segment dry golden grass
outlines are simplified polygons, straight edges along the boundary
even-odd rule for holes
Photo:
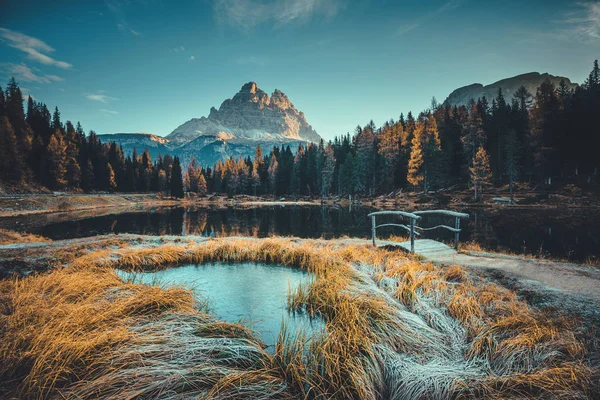
[[[32,234],[22,232],[18,232],[4,229],[0,229],[0,245],[13,244],[18,243],[41,242],[51,242],[51,240],[47,238],[40,236]]]
[[[332,242],[288,239],[227,239],[157,245],[147,248],[115,246],[83,254],[71,260],[69,268],[0,285],[0,308],[5,340],[0,345],[0,380],[13,383],[16,394],[36,398],[72,395],[82,398],[120,396],[124,398],[161,393],[193,393],[203,398],[320,398],[356,399],[450,397],[582,397],[589,393],[592,377],[599,373],[585,364],[585,346],[574,337],[574,322],[534,310],[510,291],[491,283],[474,282],[460,266],[440,267],[401,252]],[[249,329],[216,321],[194,309],[191,293],[181,289],[164,289],[123,283],[111,269],[154,270],[180,264],[214,262],[271,262],[300,268],[315,274],[317,279],[289,295],[289,307],[323,317],[327,333],[311,340],[283,332],[272,356],[261,351]],[[174,332],[187,330],[192,324],[195,337],[236,340],[216,353],[230,361],[224,369],[213,351],[194,367],[171,366],[187,383],[172,384],[173,377],[156,378],[160,368],[144,375],[155,351],[160,353],[163,370],[166,359],[189,358],[188,352],[172,354],[164,348],[179,347],[191,337],[172,338]],[[135,388],[125,388],[127,381],[137,376]],[[150,343],[160,343],[160,347],[148,350]],[[457,368],[448,376],[447,368]]]

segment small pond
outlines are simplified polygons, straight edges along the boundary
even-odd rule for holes
[[[262,341],[269,346],[267,350],[272,351],[284,321],[290,334],[301,331],[308,336],[324,331],[324,322],[318,318],[311,318],[303,312],[290,312],[287,308],[287,296],[289,291],[294,290],[301,284],[305,284],[314,279],[313,275],[301,270],[280,265],[272,265],[257,263],[209,263],[198,265],[187,265],[154,272],[136,273],[117,271],[123,279],[145,284],[158,285],[162,287],[181,286],[192,289],[200,301],[208,301],[210,311],[219,319],[233,323],[241,322],[258,333]]]

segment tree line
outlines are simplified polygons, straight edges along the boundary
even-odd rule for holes
[[[533,95],[523,86],[508,100],[500,88],[495,98],[471,100],[467,106],[440,105],[433,99],[430,107],[415,118],[411,112],[395,121],[391,120],[377,128],[372,120],[364,127],[358,126],[352,135],[346,134],[327,143],[301,145],[294,155],[289,147],[274,148],[266,156],[258,146],[255,156],[218,162],[213,168],[204,169],[193,163],[185,176],[203,176],[202,185],[185,185],[189,191],[226,193],[230,195],[241,194],[304,195],[373,195],[390,193],[402,187],[423,192],[453,186],[472,187],[476,198],[480,198],[484,187],[508,185],[512,196],[514,183],[525,182],[550,186],[555,181],[582,185],[597,183],[598,175],[597,151],[600,147],[600,73],[597,59],[587,80],[574,90],[569,89],[564,79],[557,87],[547,78]]]
[[[557,88],[548,80],[544,81],[533,95],[523,86],[508,100],[499,89],[496,98],[471,100],[467,106],[440,105],[433,98],[431,107],[415,116],[410,112],[377,128],[373,121],[329,142],[309,143],[292,150],[289,146],[274,147],[266,154],[259,145],[253,157],[223,160],[211,167],[205,167],[192,160],[184,174],[178,157],[160,156],[153,162],[148,151],[127,155],[114,142],[102,144],[92,130],[86,137],[80,124],[62,123],[58,109],[51,115],[45,105],[28,98],[26,113],[21,92],[13,77],[4,93],[0,88],[0,179],[11,183],[36,182],[53,190],[72,189],[130,192],[164,192],[182,198],[185,192],[210,193],[305,196],[354,195],[370,196],[389,193],[404,188],[419,191],[429,191],[452,186],[472,188],[478,199],[485,187],[508,185],[511,193],[516,182],[552,185],[557,179],[560,183],[595,184],[598,177],[596,152],[600,144],[600,122],[598,118],[600,107],[600,74],[597,59],[586,82],[571,91],[563,80]]]
[[[35,101],[29,95],[25,112],[23,94],[13,77],[9,82],[5,91],[0,88],[0,180],[17,185],[36,183],[52,190],[70,190],[124,192],[165,192],[177,197],[183,197],[183,181],[180,161],[177,156],[165,155],[152,162],[149,152],[145,151],[140,155],[135,151],[130,155],[125,156],[122,148],[113,142],[102,144],[95,132],[91,130],[87,136],[80,123],[74,124],[70,121],[62,122],[58,107],[51,114],[45,104]]]

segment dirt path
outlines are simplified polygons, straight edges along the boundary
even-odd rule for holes
[[[426,259],[435,263],[461,266],[475,271],[479,270],[500,271],[505,275],[541,289],[547,292],[556,291],[566,292],[583,296],[596,302],[600,302],[600,268],[571,263],[535,259],[523,257],[481,252],[460,253],[445,244],[426,239],[417,239],[415,243],[415,251]],[[379,240],[377,246],[399,246],[407,250],[410,249],[410,242],[401,243]],[[344,241],[359,244],[371,244],[369,240],[359,239],[347,239]]]
[[[430,254],[426,258],[437,263],[452,264],[475,269],[488,269],[499,270],[519,278],[537,282],[549,289],[572,292],[600,301],[600,269],[598,268],[575,264],[517,257],[510,257],[491,255],[473,255],[459,253],[455,254]]]

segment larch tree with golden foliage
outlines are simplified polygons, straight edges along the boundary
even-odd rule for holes
[[[483,146],[480,146],[477,151],[473,159],[472,165],[470,169],[471,180],[474,188],[474,197],[476,201],[482,198],[482,193],[483,187],[489,184],[491,179],[491,173],[489,157]]]
[[[423,157],[423,148],[422,137],[424,132],[424,128],[422,124],[416,124],[413,134],[410,156],[408,163],[408,170],[407,181],[412,185],[415,190],[418,189],[425,179],[423,167],[424,162]]]
[[[115,173],[110,163],[107,163],[107,175],[108,185],[107,185],[110,192],[112,192],[116,190],[117,186],[116,177],[115,178]]]

